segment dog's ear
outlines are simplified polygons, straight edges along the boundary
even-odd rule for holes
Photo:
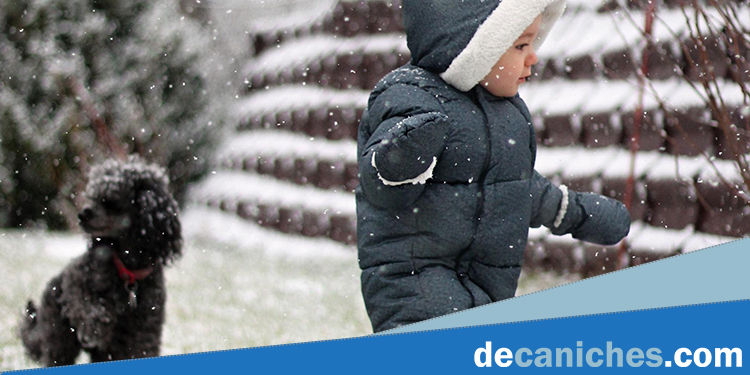
[[[148,243],[148,247],[159,254],[160,261],[165,264],[171,260],[180,256],[182,243],[181,234],[181,227],[178,217],[178,205],[164,186],[152,186],[152,189],[145,188],[138,191],[135,198],[139,219],[135,221],[140,224],[140,228],[133,228],[142,243]]]
[[[153,211],[158,209],[158,203],[157,194],[151,189],[145,189],[141,188],[136,190],[137,194],[135,198],[136,204],[138,208],[140,214],[145,215],[150,215]]]

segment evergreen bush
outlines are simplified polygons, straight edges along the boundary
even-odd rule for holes
[[[182,200],[186,184],[204,174],[208,166],[206,159],[221,130],[224,101],[218,95],[215,62],[207,32],[194,20],[180,14],[178,1],[162,0],[20,0],[0,2],[0,227],[36,226],[62,230],[75,225],[76,197],[85,185],[85,178],[90,165],[109,157],[137,153],[146,159],[168,167],[173,188],[178,200]]]

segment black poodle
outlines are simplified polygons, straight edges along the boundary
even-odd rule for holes
[[[57,276],[52,279],[45,290],[39,308],[29,301],[21,328],[21,337],[28,356],[46,366],[72,365],[82,348],[90,354],[92,362],[158,356],[165,309],[166,294],[163,267],[181,255],[182,240],[177,203],[169,192],[167,176],[162,168],[144,163],[132,155],[126,162],[109,160],[91,169],[85,195],[90,202],[79,214],[81,227],[90,237],[87,253],[75,259]]]

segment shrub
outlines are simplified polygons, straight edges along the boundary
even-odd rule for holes
[[[209,66],[212,62],[211,45],[204,30],[190,18],[181,16],[175,1],[163,0],[20,0],[0,2],[0,226],[37,226],[62,229],[75,225],[75,195],[83,188],[89,165],[108,157],[137,153],[147,160],[167,166],[177,198],[182,200],[186,184],[204,174],[208,165],[206,158],[222,127],[222,101],[214,88],[221,79],[211,75]]]

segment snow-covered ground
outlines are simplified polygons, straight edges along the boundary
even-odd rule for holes
[[[281,234],[244,221],[235,216],[199,207],[191,207],[182,214],[185,242],[184,257],[167,271],[167,321],[163,336],[162,354],[167,355],[330,339],[366,335],[372,332],[361,295],[356,249],[325,239],[313,239]],[[40,231],[0,229],[0,347],[0,371],[36,367],[24,355],[16,330],[26,302],[30,298],[38,301],[48,280],[55,275],[74,257],[85,251],[86,244],[82,233],[53,233]],[[312,19],[330,10],[334,0],[214,0],[205,2],[211,8],[215,40],[223,42],[226,55],[241,61],[248,56],[248,35],[253,30]],[[518,294],[527,293],[577,280],[577,276],[537,275],[523,274]],[[81,356],[78,361],[87,362],[87,357]]]
[[[168,294],[167,319],[163,337],[162,355],[167,355],[359,336],[372,333],[361,296],[356,250],[326,239],[312,239],[280,234],[217,211],[194,207],[186,210],[182,216],[186,241],[184,257],[167,271]],[[35,367],[25,357],[15,330],[28,298],[38,300],[47,281],[61,270],[70,259],[84,251],[86,245],[82,234],[3,230],[0,234],[0,275],[4,276],[0,288],[0,371]],[[538,275],[523,275],[518,295],[578,280],[576,276]],[[86,363],[87,357],[81,356],[79,360]]]

